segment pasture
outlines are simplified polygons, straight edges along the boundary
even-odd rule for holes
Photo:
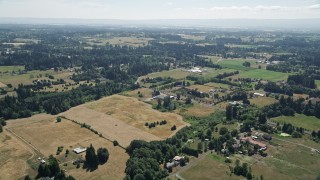
[[[25,70],[24,66],[0,66],[0,74],[5,73],[11,73],[13,71],[20,71]]]
[[[173,133],[170,128],[174,125],[176,125],[178,129],[182,128],[186,125],[183,121],[181,116],[173,113],[164,113],[153,109],[150,105],[143,102],[139,101],[135,98],[127,97],[118,95],[114,95],[109,97],[104,98],[101,100],[90,103],[86,105],[86,107],[95,111],[106,114],[113,118],[117,119],[129,125],[149,133],[154,135],[162,139],[170,137]],[[159,121],[166,120],[167,124],[162,126],[158,126],[155,128],[150,129],[144,125],[146,123],[150,123]]]
[[[217,64],[218,64],[225,68],[237,70],[244,71],[252,70],[254,68],[252,67],[246,67],[242,65],[245,62],[250,62],[252,66],[256,64],[256,60],[246,59],[223,59],[223,60],[218,62]]]
[[[110,179],[121,179],[125,176],[124,171],[126,162],[129,157],[125,152],[125,150],[117,146],[113,146],[113,143],[105,139],[100,137],[89,130],[85,128],[81,128],[78,124],[72,122],[66,119],[62,119],[62,122],[56,123],[55,118],[44,115],[37,115],[39,116],[19,120],[9,121],[8,126],[13,132],[26,141],[29,145],[34,147],[47,158],[51,154],[55,154],[58,146],[64,146],[64,151],[58,156],[56,156],[61,163],[67,163],[67,166],[61,166],[62,169],[66,169],[67,173],[78,179],[85,178],[104,179],[108,177]],[[88,172],[81,168],[77,169],[71,162],[79,156],[74,153],[71,150],[78,147],[88,147],[91,143],[97,149],[100,147],[106,147],[110,154],[108,162],[104,165],[100,166],[96,171]],[[64,158],[64,153],[67,148],[70,152],[68,158]],[[35,160],[38,157],[34,157]]]
[[[21,142],[13,136],[7,132],[4,131],[4,132],[0,134],[0,172],[1,176],[0,179],[23,179],[23,177],[27,174],[35,174],[32,171],[31,167],[27,164],[27,160],[33,157],[33,153]]]
[[[147,77],[151,78],[162,77],[170,77],[174,79],[183,79],[187,77],[187,76],[192,74],[193,73],[180,69],[174,69],[172,70],[159,72],[151,73],[147,75],[140,77],[139,79],[143,78],[147,78]]]
[[[216,111],[217,110],[213,107],[206,106],[201,104],[197,103],[194,102],[194,105],[192,107],[185,109],[180,109],[180,112],[179,113],[183,115],[191,116],[204,117],[208,116]]]
[[[256,69],[252,70],[243,72],[240,72],[240,74],[232,76],[233,79],[238,78],[253,78],[267,80],[275,82],[284,80],[288,80],[287,79],[290,74],[288,73],[277,72],[260,69]]]
[[[273,98],[269,97],[258,97],[250,99],[249,98],[250,103],[255,105],[260,108],[264,107],[265,106],[273,104],[277,102],[277,100]]]
[[[314,116],[308,116],[301,114],[294,114],[296,115],[292,117],[290,116],[282,116],[275,118],[272,119],[272,121],[278,122],[283,124],[284,123],[290,123],[294,126],[298,127],[302,127],[309,130],[320,130],[320,119],[319,119]]]
[[[227,163],[221,162],[221,160],[216,158],[215,157],[214,159],[212,154],[209,154],[205,156],[207,157],[202,157],[196,164],[192,166],[187,170],[180,173],[180,177],[181,176],[186,179],[200,179],[204,180],[217,179],[229,179],[233,180],[242,179],[237,176],[233,175],[230,176],[230,170]]]
[[[21,83],[25,85],[28,84],[32,84],[34,80],[45,80],[43,79],[49,80],[48,76],[51,75],[53,75],[55,79],[63,79],[67,82],[74,82],[68,77],[72,75],[72,73],[66,70],[62,71],[56,72],[53,70],[49,70],[43,71],[35,70],[33,71],[29,71],[25,73],[20,73],[14,72],[16,73],[10,73],[0,74],[0,78],[2,83],[5,84],[11,84],[14,86],[12,87],[17,87]]]

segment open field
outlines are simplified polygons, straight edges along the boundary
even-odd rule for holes
[[[187,76],[192,74],[191,72],[185,71],[181,69],[173,69],[173,70],[158,72],[149,74],[145,76],[140,77],[139,79],[143,78],[147,78],[147,77],[151,78],[162,77],[170,77],[174,79],[183,79],[187,77]]]
[[[138,89],[137,89],[133,91],[126,92],[122,93],[125,95],[129,95],[128,96],[140,99],[145,99],[152,98],[152,95],[153,91],[151,89],[147,88],[140,88]],[[138,91],[139,93],[140,91],[140,95],[141,93],[143,97],[139,97]]]
[[[153,109],[150,105],[143,102],[136,100],[138,99],[117,95],[112,96],[104,98],[101,100],[90,103],[86,105],[86,107],[101,113],[108,115],[113,118],[117,119],[129,125],[154,135],[162,139],[170,137],[173,133],[170,128],[174,125],[179,129],[187,124],[183,122],[182,117],[176,114],[172,113],[163,113]],[[155,128],[150,129],[144,125],[146,123],[150,123],[159,121],[166,120],[167,124],[162,126],[158,126]]]
[[[239,72],[241,73],[239,74],[231,77],[236,78],[253,78],[267,80],[277,82],[275,81],[287,80],[287,79],[290,74],[288,73],[284,73],[271,71],[260,69],[256,69],[254,70],[247,71],[243,72]]]
[[[25,85],[28,84],[32,84],[33,82],[33,80],[41,80],[45,79],[49,80],[49,78],[45,76],[52,75],[53,75],[55,79],[63,79],[67,82],[73,82],[69,77],[72,73],[66,70],[57,72],[53,71],[55,70],[50,70],[42,71],[37,70],[33,71],[28,71],[27,73],[23,74],[17,74],[19,73],[11,74],[0,74],[0,78],[2,83],[7,84],[11,84],[14,86],[12,87],[17,87],[21,83]]]
[[[292,117],[290,116],[282,116],[275,118],[274,118],[271,120],[276,122],[283,123],[290,123],[295,126],[298,127],[302,127],[309,130],[320,130],[320,119],[317,118],[313,116],[306,116],[302,114],[294,114],[296,115]]]
[[[40,151],[40,153],[47,157],[51,154],[55,154],[58,146],[63,146],[64,150],[61,156],[56,156],[62,164],[66,162],[69,166],[61,166],[62,169],[66,169],[68,174],[72,175],[77,179],[89,179],[87,178],[96,179],[121,179],[125,176],[124,171],[126,162],[129,157],[125,152],[125,150],[117,146],[113,146],[113,143],[100,137],[89,130],[85,128],[81,128],[79,125],[63,118],[61,123],[56,123],[55,118],[47,119],[41,119],[41,117],[46,118],[46,116],[40,116],[38,117],[19,120],[9,121],[8,126],[11,130],[30,144]],[[108,161],[105,165],[99,166],[99,168],[92,172],[88,172],[84,169],[81,168],[77,169],[71,162],[79,156],[70,151],[77,147],[88,147],[91,143],[97,149],[100,147],[105,147],[108,149],[110,156]],[[69,158],[62,158],[66,149],[70,150]]]
[[[256,64],[256,61],[255,60],[247,59],[223,59],[223,60],[218,62],[218,64],[222,66],[223,67],[231,69],[245,71],[254,69],[252,68],[254,67],[246,67],[242,65],[245,62],[250,62],[252,66]]]
[[[249,100],[251,104],[253,104],[257,105],[257,107],[261,108],[265,106],[273,104],[277,102],[277,100],[273,98],[269,97],[255,97],[257,98],[249,99]]]
[[[0,74],[3,73],[7,72],[10,73],[13,71],[25,70],[24,66],[0,66]]]
[[[150,40],[154,40],[152,38],[148,38],[128,37],[113,37],[109,38],[86,38],[86,40],[87,44],[92,45],[90,46],[96,45],[100,46],[111,45],[130,46],[135,47],[143,46],[147,46]]]
[[[212,107],[207,106],[199,104],[194,102],[194,105],[191,107],[187,109],[180,110],[180,113],[183,114],[190,116],[204,117],[208,116],[216,111],[216,109]]]
[[[0,179],[21,179],[27,174],[31,174],[31,169],[29,165],[27,163],[28,158],[32,158],[32,154],[29,149],[25,145],[10,134],[8,132],[4,131],[4,132],[0,134],[0,172],[1,176]]]
[[[218,179],[230,179],[232,180],[241,179],[243,178],[234,175],[230,176],[230,171],[228,165],[228,164],[222,162],[218,159],[213,158],[211,154],[208,154],[205,158],[201,159],[198,163],[186,171],[183,172],[179,175],[186,179],[199,179],[203,180]]]

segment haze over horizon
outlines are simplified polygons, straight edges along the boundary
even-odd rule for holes
[[[320,0],[268,0],[248,0],[238,1],[226,0],[224,1],[212,0],[133,0],[135,1],[123,0],[114,1],[108,0],[23,0],[0,0],[0,17],[5,18],[50,18],[83,19],[106,19],[129,20],[175,19],[316,19],[320,18]]]

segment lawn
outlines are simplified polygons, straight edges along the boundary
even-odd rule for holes
[[[309,130],[320,130],[320,119],[317,118],[313,116],[306,116],[302,114],[294,114],[296,115],[292,117],[288,116],[282,116],[275,118],[274,118],[271,120],[276,122],[283,123],[290,123],[295,126],[298,127],[302,127]]]
[[[253,78],[267,80],[275,82],[284,80],[288,80],[287,79],[290,74],[288,73],[277,72],[260,69],[256,69],[252,70],[243,72],[239,72],[241,73],[232,77],[235,78]]]

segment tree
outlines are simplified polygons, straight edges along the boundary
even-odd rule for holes
[[[232,106],[227,106],[226,109],[226,119],[228,120],[232,120],[233,114],[233,110]]]
[[[3,132],[3,127],[4,126],[0,125],[0,133]]]
[[[320,103],[318,102],[315,107],[314,113],[316,117],[320,119]]]
[[[176,125],[174,125],[171,127],[171,131],[175,131],[176,129]]]
[[[118,141],[114,140],[113,143],[114,146],[118,146],[119,145]]]
[[[198,152],[201,153],[202,153],[203,147],[203,146],[202,142],[199,142],[197,148]]]
[[[61,122],[61,117],[59,117],[61,116],[57,117],[56,121],[57,119],[57,122]]]
[[[87,148],[85,158],[85,164],[89,169],[93,168],[91,169],[96,169],[98,167],[99,161],[94,148],[91,143],[90,147]]]
[[[186,104],[191,104],[192,102],[190,97],[187,97],[185,103]]]
[[[220,136],[221,135],[226,135],[224,134],[228,133],[228,129],[225,127],[221,127],[219,131]]]
[[[107,149],[105,148],[100,148],[97,150],[97,154],[99,161],[100,164],[103,164],[107,162],[109,157],[109,153]]]
[[[183,157],[180,161],[180,166],[182,167],[186,165],[185,159]]]
[[[259,123],[261,124],[265,124],[267,122],[266,115],[261,113],[260,113],[258,117]]]

